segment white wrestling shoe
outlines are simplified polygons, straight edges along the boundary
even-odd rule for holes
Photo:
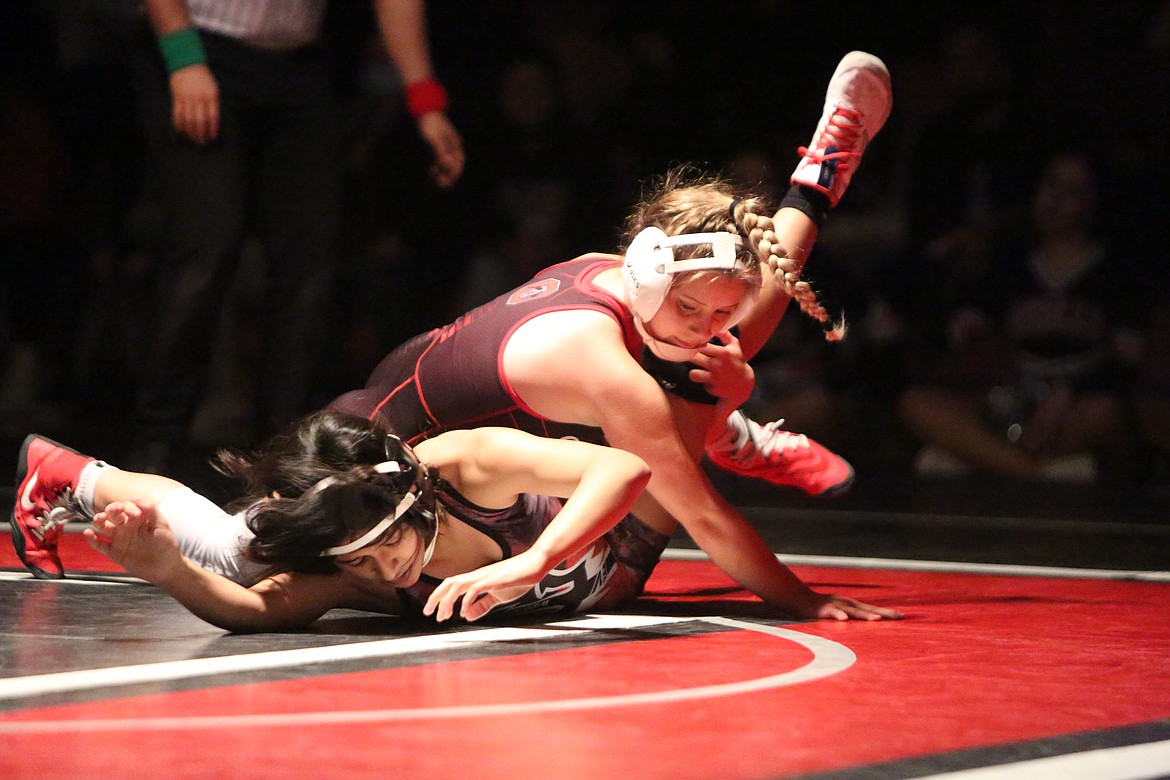
[[[884,63],[874,55],[854,50],[841,60],[828,85],[823,114],[809,145],[798,150],[803,158],[793,173],[790,182],[814,188],[827,196],[831,206],[836,206],[860,163],[865,149],[887,120],[892,108],[892,91],[889,73]]]

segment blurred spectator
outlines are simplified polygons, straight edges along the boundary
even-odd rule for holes
[[[959,293],[987,274],[992,242],[1027,199],[1028,182],[1021,151],[1029,135],[1020,117],[1014,66],[998,40],[985,28],[963,25],[952,29],[940,42],[931,71],[933,83],[919,84],[916,96],[930,105],[910,108],[917,116],[908,138],[901,184],[905,217],[905,247],[882,278],[898,282],[883,289],[893,309],[906,322],[914,322],[905,332],[910,348],[920,355],[926,349],[944,349],[948,346],[937,339]]]
[[[56,288],[71,273],[63,259],[70,255],[64,236],[68,219],[67,194],[72,171],[66,146],[43,95],[29,84],[7,78],[0,78],[0,262],[4,267],[0,330],[0,354],[3,358],[3,373],[0,377],[0,412],[16,415],[21,424],[26,424],[25,416],[43,400],[61,365],[54,365],[69,349],[68,332],[62,326],[70,314],[67,306],[60,316],[46,316],[46,309],[56,310]]]
[[[895,416],[905,384],[924,371],[917,364],[932,364],[951,348],[944,336],[951,311],[988,273],[991,243],[1027,198],[1027,183],[1016,158],[1020,140],[1016,66],[999,39],[986,27],[961,20],[944,26],[924,51],[904,54],[901,69],[895,72],[896,114],[900,119],[901,142],[893,172],[890,202],[899,206],[892,214],[884,204],[875,204],[891,226],[885,240],[870,229],[870,244],[883,247],[871,264],[867,297],[853,295],[851,351],[844,369],[858,419],[854,428],[866,442],[864,450],[881,453],[882,465],[898,470],[908,468],[918,444],[900,426],[887,424]],[[831,248],[842,243],[829,234],[824,246]],[[855,243],[841,248],[852,254],[864,248]]]
[[[1103,183],[1088,154],[1077,151],[1051,155],[1034,186],[1026,238],[1021,245],[1006,244],[992,255],[986,273],[956,278],[951,312],[943,324],[950,349],[928,362],[902,398],[901,413],[910,430],[926,445],[917,462],[921,473],[974,469],[1013,477],[1091,480],[1098,476],[1131,476],[1134,437],[1126,410],[1135,366],[1140,354],[1144,309],[1135,258],[1114,242],[1115,237],[1102,222]]]
[[[74,356],[77,310],[83,301],[85,222],[86,199],[79,197],[83,170],[90,158],[72,144],[73,136],[63,119],[70,105],[63,97],[62,38],[56,6],[38,3],[9,3],[0,8],[0,268],[0,424],[5,432],[23,432],[31,424],[50,430],[63,423],[71,382],[71,362]]]
[[[1144,357],[1138,379],[1135,408],[1141,439],[1139,454],[1143,457],[1140,475],[1143,480],[1170,488],[1170,295],[1162,286],[1163,294],[1155,306]]]
[[[1027,124],[1021,120],[1021,106],[1016,93],[1014,64],[992,33],[980,27],[960,26],[949,33],[941,43],[936,64],[935,105],[933,116],[926,117],[909,151],[905,189],[907,229],[911,252],[938,263],[972,262],[971,257],[984,254],[987,241],[1028,194],[1020,178],[1021,143],[1027,136]]]
[[[590,194],[589,148],[579,136],[567,112],[556,67],[539,56],[522,56],[505,67],[496,87],[496,102],[489,111],[482,139],[486,141],[480,174],[473,185],[483,206],[484,230],[466,273],[461,311],[470,309],[517,285],[558,258],[579,254],[584,246],[582,203]]]
[[[1152,253],[1146,279],[1147,287],[1155,292],[1155,303],[1144,357],[1138,380],[1136,408],[1143,446],[1143,478],[1159,486],[1170,489],[1170,266],[1163,251],[1160,255]],[[1130,126],[1142,134],[1133,133],[1136,142],[1149,138],[1165,139],[1170,131],[1170,118],[1162,111],[1146,111],[1148,95],[1166,94],[1170,87],[1170,1],[1155,4],[1142,28],[1147,36],[1137,63],[1144,77],[1130,84],[1130,109],[1135,116]],[[1170,195],[1170,143],[1149,143],[1149,152],[1141,155],[1124,154],[1136,177],[1140,176],[1143,197],[1134,210],[1133,225],[1147,235],[1147,244],[1152,247],[1165,247],[1170,240],[1170,220],[1165,219],[1165,205]]]

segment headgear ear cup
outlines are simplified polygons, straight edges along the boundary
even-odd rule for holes
[[[671,275],[666,272],[665,264],[673,262],[673,249],[661,246],[667,235],[658,227],[647,227],[638,233],[628,248],[624,258],[623,273],[631,309],[636,318],[646,322],[655,315],[664,301],[670,286]]]
[[[623,263],[623,276],[634,323],[648,348],[658,357],[669,362],[687,362],[699,350],[679,347],[659,340],[650,335],[644,324],[656,315],[664,302],[675,274],[688,271],[719,270],[731,271],[746,268],[737,258],[737,250],[743,247],[743,237],[726,231],[667,236],[660,228],[648,227],[639,232],[628,248]],[[685,260],[675,261],[673,247],[709,245],[709,255]],[[755,296],[749,293],[744,296],[724,327],[730,328],[740,321],[754,303]]]
[[[742,237],[728,232],[713,232],[668,236],[658,227],[647,227],[638,233],[627,250],[624,261],[624,277],[631,309],[637,319],[647,322],[657,313],[665,299],[674,274],[686,271],[709,270],[731,270],[741,266],[736,257],[736,250],[744,245]],[[710,256],[675,262],[673,247],[700,245],[710,245]],[[734,325],[746,314],[752,303],[752,296],[745,296],[744,301],[738,306],[727,327]]]

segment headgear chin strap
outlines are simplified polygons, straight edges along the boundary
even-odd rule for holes
[[[669,236],[658,227],[647,227],[638,233],[627,250],[623,264],[623,277],[635,325],[647,346],[656,356],[669,362],[687,362],[700,350],[680,347],[660,341],[649,334],[644,324],[653,318],[662,305],[670,288],[674,274],[691,271],[712,270],[742,270],[748,267],[737,259],[737,250],[744,245],[742,236],[725,231]],[[673,248],[709,244],[712,251],[709,256],[675,261]],[[727,328],[734,326],[750,309],[752,301],[751,295],[746,295],[727,322]]]

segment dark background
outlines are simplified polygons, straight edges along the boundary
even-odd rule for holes
[[[1166,262],[1170,8],[1165,2],[1087,3],[1035,0],[1012,3],[843,2],[839,3],[553,0],[527,2],[432,0],[429,6],[433,61],[451,96],[450,117],[464,135],[468,159],[465,176],[452,191],[438,191],[426,178],[427,152],[400,106],[399,88],[376,45],[368,4],[333,0],[327,27],[350,132],[335,346],[320,373],[319,403],[360,384],[379,358],[402,339],[448,320],[536,269],[588,250],[613,251],[623,218],[648,179],[683,161],[781,191],[820,114],[826,81],[843,53],[860,48],[882,56],[894,77],[895,110],[813,254],[807,270],[830,303],[843,308],[855,327],[850,340],[828,349],[800,323],[768,357],[831,390],[833,426],[816,434],[858,466],[858,486],[841,508],[1162,520],[1170,488],[1166,445],[1153,426],[1138,426],[1132,443],[1139,465],[1124,481],[1069,487],[974,477],[939,481],[913,475],[913,446],[891,410],[905,378],[901,346],[923,323],[903,317],[892,335],[876,325],[886,305],[932,292],[914,283],[913,255],[925,232],[923,192],[943,193],[972,149],[970,136],[926,133],[958,105],[946,47],[965,34],[987,45],[974,63],[1007,117],[978,151],[1007,183],[997,201],[1010,219],[1048,153],[1064,145],[1093,149],[1106,170],[1110,237],[1142,270],[1133,298],[1150,344],[1144,376],[1165,377],[1164,335],[1157,316],[1168,299]],[[0,251],[4,272],[0,351],[7,368],[0,391],[0,439],[13,458],[24,434],[35,430],[117,463],[132,437],[131,397],[161,226],[136,118],[128,61],[141,54],[142,21],[132,1],[62,0],[3,4],[0,45]],[[252,249],[225,310],[214,380],[192,436],[196,444],[182,478],[220,490],[203,461],[216,447],[254,445],[248,395],[256,384],[280,379],[249,374],[258,292],[269,269]],[[804,502],[755,484],[727,484],[743,502]],[[1170,398],[1170,385],[1151,380],[1132,386],[1134,397]]]

